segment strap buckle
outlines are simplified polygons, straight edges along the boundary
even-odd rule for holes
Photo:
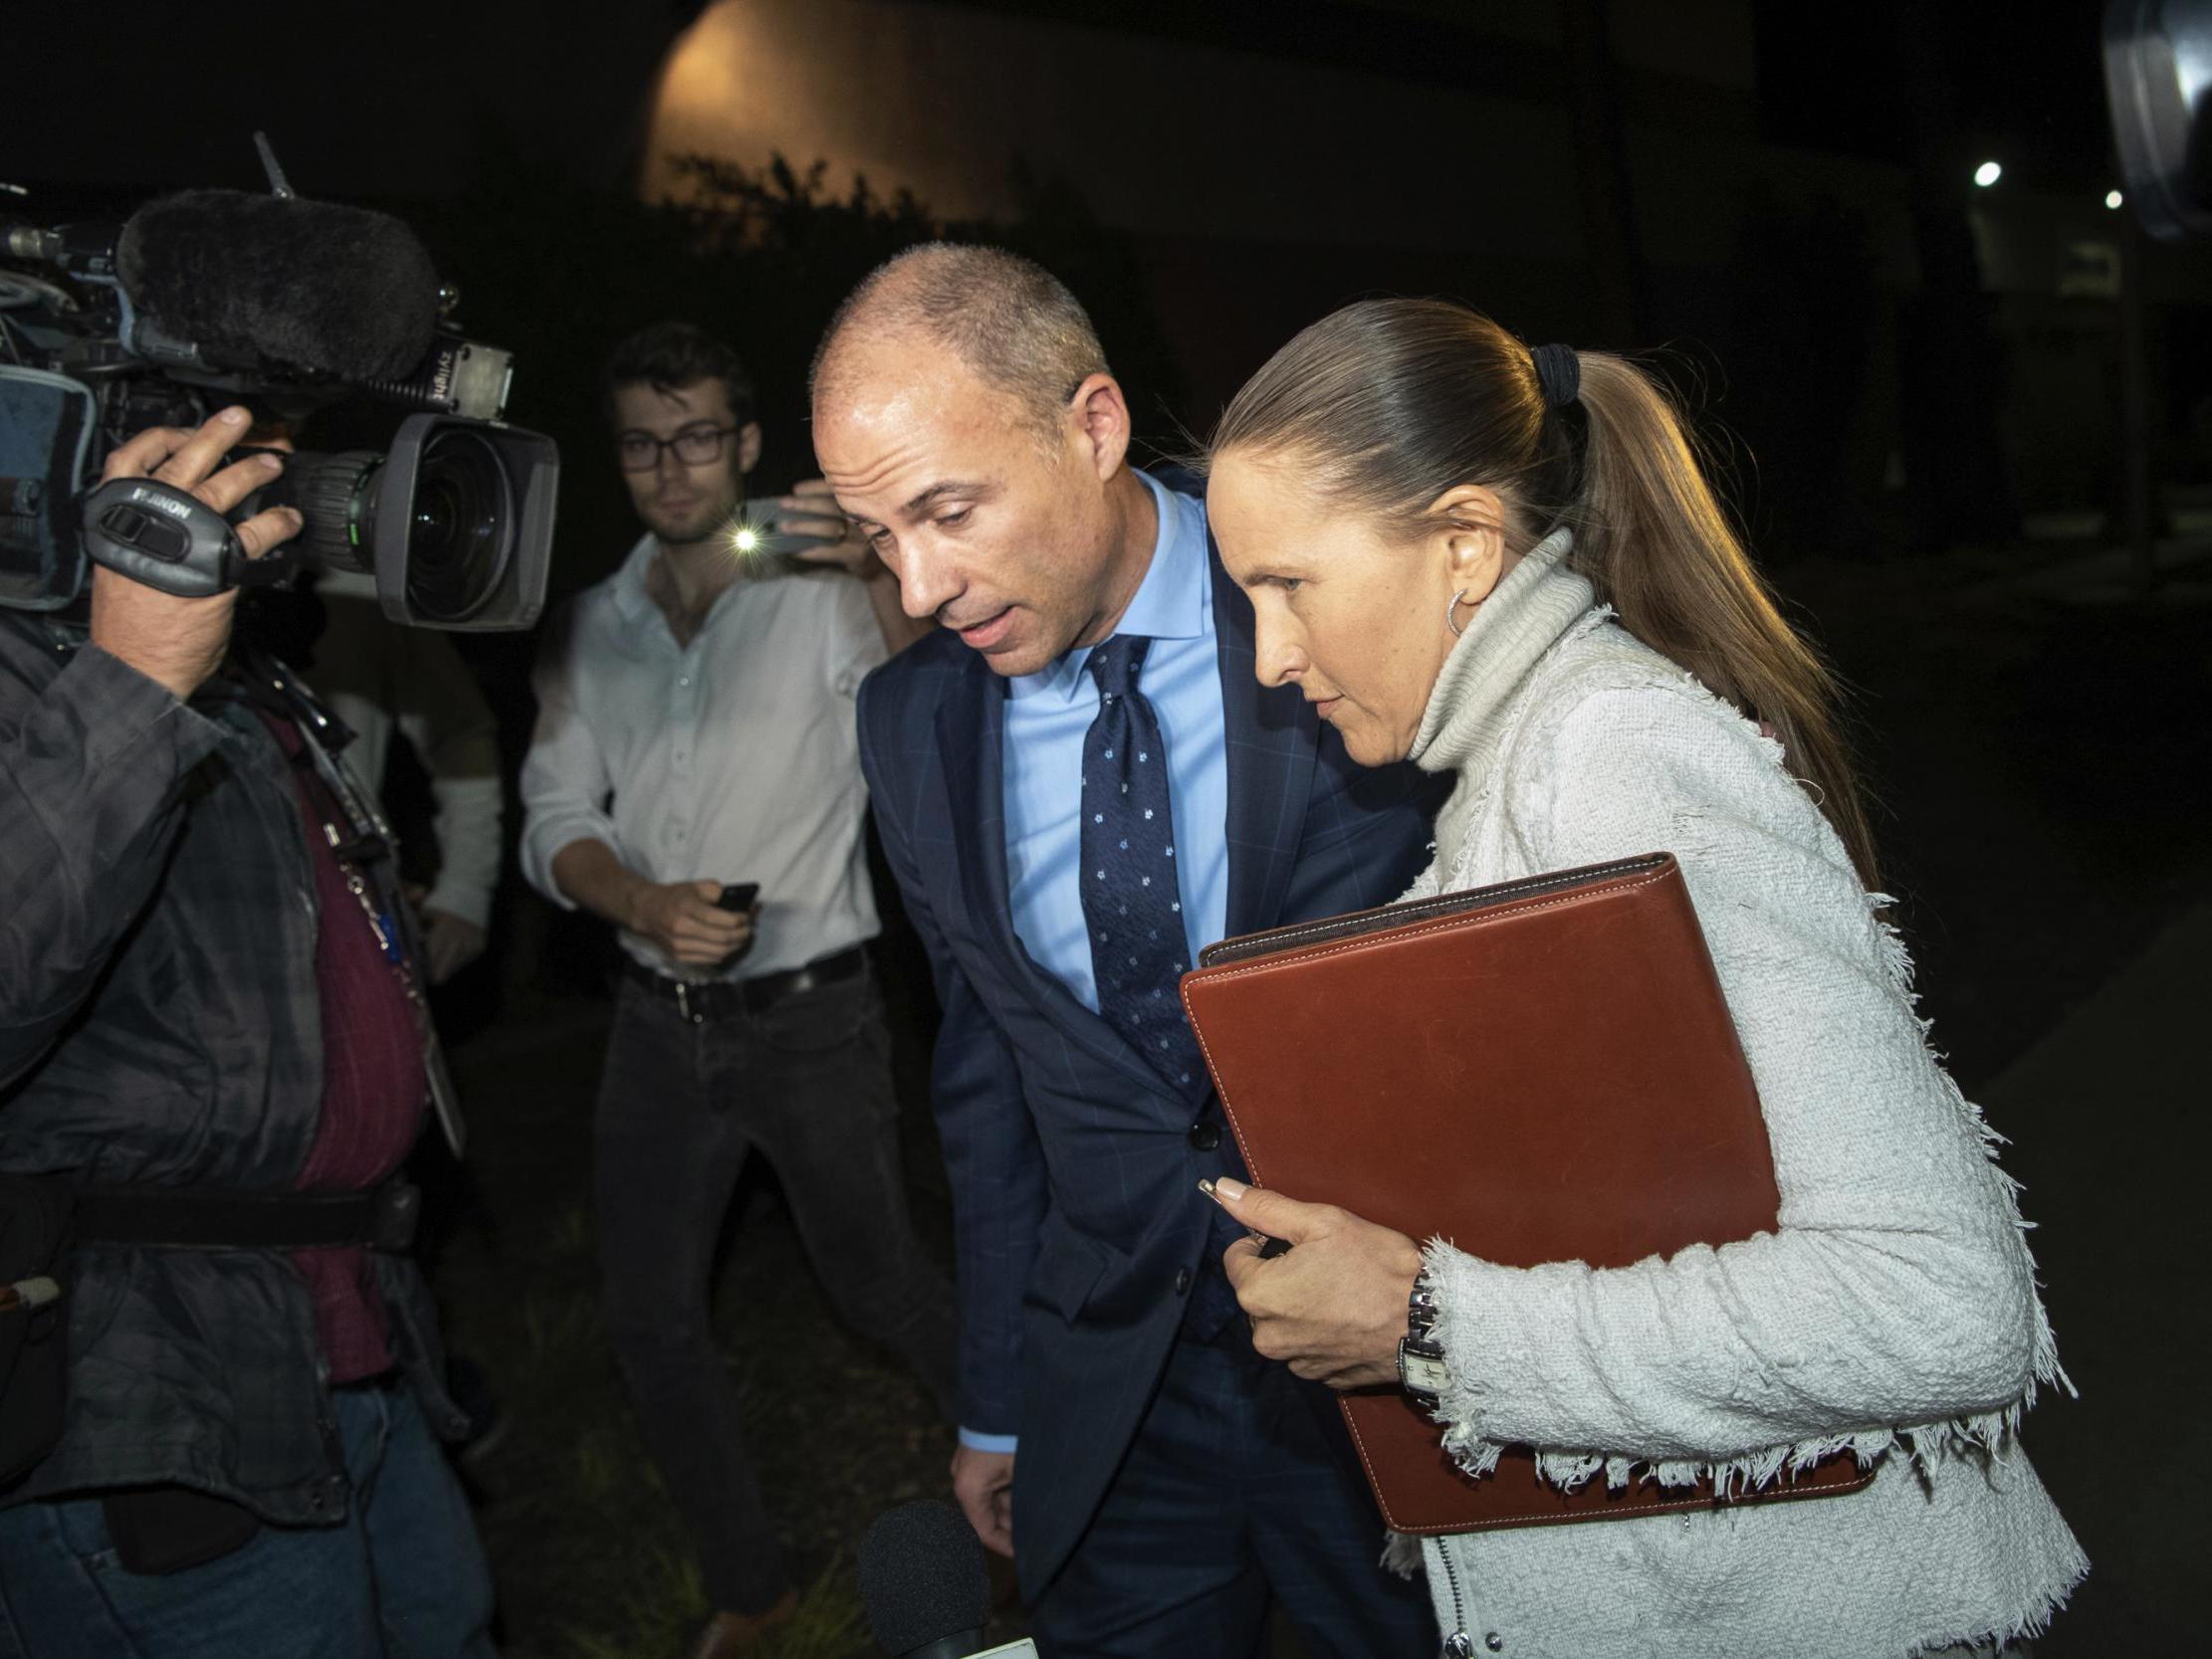
[[[370,1249],[389,1254],[405,1254],[412,1249],[421,1215],[422,1193],[420,1188],[403,1180],[392,1180],[377,1189],[367,1242]]]

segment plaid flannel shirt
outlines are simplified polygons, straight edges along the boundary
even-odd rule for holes
[[[323,1045],[315,963],[317,890],[284,757],[230,679],[219,677],[188,707],[64,623],[0,610],[0,1169],[16,1173],[74,1172],[86,1180],[277,1188],[293,1185],[312,1145],[321,1106]],[[91,1246],[70,1258],[70,1399],[62,1444],[0,1503],[111,1486],[180,1483],[234,1499],[274,1523],[336,1522],[346,1505],[309,1292],[282,1253]],[[410,1262],[378,1258],[396,1348],[434,1422],[453,1434],[463,1425],[436,1380],[439,1352],[426,1296]]]

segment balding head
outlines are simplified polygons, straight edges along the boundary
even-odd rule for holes
[[[920,337],[947,350],[982,381],[1012,396],[1041,439],[1057,443],[1070,399],[1087,378],[1109,372],[1099,339],[1083,307],[1059,280],[1030,260],[997,248],[932,242],[907,250],[876,269],[840,304],[815,354],[809,382],[816,403],[838,399],[853,379],[867,374],[871,348],[887,341]]]
[[[1129,410],[1082,310],[1061,284],[1029,261],[993,249],[931,244],[880,267],[841,307],[817,355],[812,377],[814,450],[837,499],[899,581],[908,614],[934,616],[1004,675],[1032,674],[1070,648],[1105,637],[1142,580],[1158,529],[1149,488],[1128,467]]]

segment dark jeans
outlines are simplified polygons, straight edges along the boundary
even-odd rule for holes
[[[911,1231],[899,1156],[883,1005],[872,976],[801,991],[759,1013],[733,1012],[690,1023],[672,1002],[625,982],[608,1047],[595,1125],[597,1222],[607,1325],[645,1443],[699,1551],[707,1593],[716,1606],[743,1614],[766,1611],[791,1583],[745,1442],[736,1392],[710,1326],[709,1286],[716,1239],[747,1155],[758,1149],[776,1171],[809,1258],[840,1316],[899,1356],[932,1391],[949,1420],[955,1408],[955,1316],[948,1282],[924,1257]]]
[[[99,1497],[28,1503],[0,1512],[0,1655],[8,1659],[257,1659],[313,1655],[317,1659],[491,1659],[492,1581],[462,1490],[405,1385],[358,1384],[332,1390],[332,1415],[352,1493],[343,1523],[326,1527],[262,1527],[246,1545],[205,1564],[159,1575],[133,1573],[118,1561]]]
[[[1071,1557],[1033,1606],[1035,1640],[1049,1659],[1256,1659],[1265,1653],[1270,1602],[1277,1597],[1317,1659],[1431,1659],[1439,1641],[1425,1581],[1400,1578],[1380,1565],[1386,1531],[1328,1391],[1255,1354],[1241,1321],[1210,1343],[1179,1334],[1157,1394],[1097,1514]]]

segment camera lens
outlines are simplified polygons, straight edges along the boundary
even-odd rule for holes
[[[275,483],[242,504],[232,516],[234,522],[270,507],[291,506],[302,514],[305,527],[283,552],[310,565],[343,569],[367,569],[364,522],[372,511],[374,485],[384,457],[368,450],[332,454],[306,453],[284,456],[285,470]]]
[[[511,484],[494,448],[479,435],[465,429],[449,428],[436,432],[427,443],[417,473],[407,537],[407,593],[409,602],[424,618],[449,622],[465,620],[493,596],[506,575],[518,528]]]
[[[393,560],[413,620],[434,626],[467,624],[493,606],[497,615],[514,614],[522,595],[507,590],[519,558],[532,589],[531,614],[544,578],[529,573],[543,562],[543,531],[533,551],[522,552],[522,515],[516,475],[503,450],[476,427],[413,416],[390,452],[301,453],[287,456],[284,474],[232,512],[234,523],[263,509],[289,505],[302,511],[305,528],[285,551],[305,565],[370,572]],[[525,433],[521,438],[544,446],[546,441]]]

